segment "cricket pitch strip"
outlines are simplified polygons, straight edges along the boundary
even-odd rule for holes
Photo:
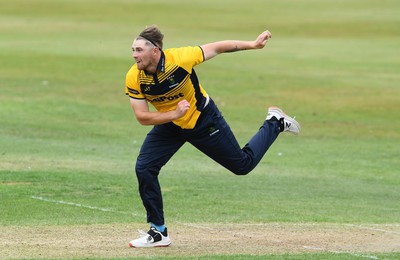
[[[224,224],[218,223],[169,223],[168,228],[172,244],[166,248],[129,248],[129,241],[138,238],[137,229],[147,228],[146,224],[133,223],[131,224],[110,224],[92,225],[21,227],[12,226],[0,227],[0,259],[12,259],[35,258],[45,259],[102,258],[152,257],[179,257],[245,254],[254,255],[281,254],[312,253],[330,252],[339,254],[348,253],[357,256],[371,255],[373,259],[373,253],[381,253],[400,252],[400,224],[364,224],[296,223],[235,224],[231,223]]]

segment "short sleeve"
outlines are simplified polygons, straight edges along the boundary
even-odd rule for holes
[[[135,64],[127,73],[126,75],[125,94],[132,98],[139,99],[145,99],[144,95],[141,91],[139,80],[138,81],[139,72]]]
[[[187,71],[191,71],[193,67],[203,62],[204,60],[204,56],[203,51],[200,46],[187,46],[189,47],[184,47],[169,49],[168,50],[173,58],[175,63],[180,65],[182,67]]]

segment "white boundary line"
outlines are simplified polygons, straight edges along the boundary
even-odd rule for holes
[[[117,211],[107,208],[96,207],[96,206],[85,205],[78,203],[71,202],[60,200],[56,200],[48,199],[43,197],[37,196],[30,196],[30,198],[37,200],[54,203],[56,204],[60,204],[73,206],[85,208],[102,211],[103,212],[108,212],[124,214],[129,214],[135,216],[140,216],[137,214],[129,212]]]
[[[363,224],[358,225],[354,224],[345,224],[348,226],[354,227],[358,228],[363,229],[374,231],[384,232],[387,233],[400,234],[400,232],[389,230],[382,229],[376,228],[365,226],[361,225]]]

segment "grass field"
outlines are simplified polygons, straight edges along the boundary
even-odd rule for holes
[[[259,259],[400,259],[400,116],[400,26],[400,2],[395,0],[373,1],[340,0],[332,1],[302,0],[198,1],[56,0],[0,1],[0,259],[126,259],[130,258]],[[242,145],[254,134],[265,117],[268,106],[277,104],[302,124],[301,136],[281,135],[254,171],[247,176],[234,176],[189,145],[185,145],[163,169],[160,178],[164,196],[166,221],[174,244],[164,249],[136,250],[128,247],[128,242],[137,237],[136,228],[146,229],[145,212],[137,191],[134,163],[145,135],[151,129],[137,123],[124,93],[125,74],[133,63],[130,46],[133,39],[145,26],[157,23],[165,35],[164,48],[198,44],[227,39],[251,40],[267,27],[274,35],[264,50],[224,54],[196,67],[201,83],[218,105]]]

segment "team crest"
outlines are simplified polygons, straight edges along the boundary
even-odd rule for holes
[[[173,76],[169,77],[168,77],[167,81],[168,79],[168,81],[171,85],[175,84],[175,81]]]

